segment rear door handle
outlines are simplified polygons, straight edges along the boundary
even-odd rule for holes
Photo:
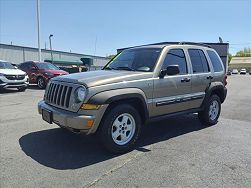
[[[180,80],[182,81],[180,82],[190,82],[190,78],[184,78]]]
[[[213,77],[212,76],[208,76],[207,79],[213,79]]]

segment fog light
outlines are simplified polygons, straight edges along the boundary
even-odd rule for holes
[[[88,120],[87,123],[87,128],[91,128],[93,126],[94,122],[94,120]]]
[[[80,108],[84,110],[98,110],[100,107],[100,105],[90,104],[82,104]]]

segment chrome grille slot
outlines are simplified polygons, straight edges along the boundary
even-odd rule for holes
[[[64,89],[62,93],[61,100],[61,106],[64,106],[65,104],[65,100],[66,92],[68,87],[66,86],[64,86]]]
[[[5,77],[9,80],[23,80],[25,77],[25,75],[5,75]]]
[[[81,85],[68,83],[67,82],[51,81],[50,85],[49,86],[45,92],[45,102],[50,105],[63,109],[71,111],[78,111],[79,107],[80,107],[81,103],[75,103],[74,96],[73,96],[75,89],[79,87]]]
[[[69,87],[68,92],[67,90],[66,103],[66,107],[68,108],[69,107],[70,97],[72,89],[72,87]]]

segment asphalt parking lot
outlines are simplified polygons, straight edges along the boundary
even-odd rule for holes
[[[98,143],[94,137],[87,137],[71,133],[61,129],[54,125],[49,125],[43,121],[37,111],[37,102],[42,99],[43,91],[31,86],[26,92],[20,93],[12,91],[0,94],[0,187],[110,187],[229,187],[251,187],[251,76],[234,75],[228,77],[228,96],[222,107],[222,113],[217,125],[210,127],[203,127],[199,122],[196,115],[192,114],[174,118],[164,119],[152,122],[145,126],[137,148],[132,152],[118,156],[107,153]]]

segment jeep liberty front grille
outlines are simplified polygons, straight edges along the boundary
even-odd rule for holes
[[[48,89],[47,93],[46,98],[49,103],[64,107],[68,108],[69,107],[69,103],[72,90],[72,87],[66,86],[68,85],[64,85],[53,83],[51,83]]]
[[[73,84],[64,82],[57,82],[55,81],[50,83],[49,88],[48,86],[45,92],[45,101],[46,103],[59,108],[71,111],[75,111],[76,112],[79,108],[81,104],[76,104],[74,100],[74,92],[76,88],[80,87],[80,85]]]

